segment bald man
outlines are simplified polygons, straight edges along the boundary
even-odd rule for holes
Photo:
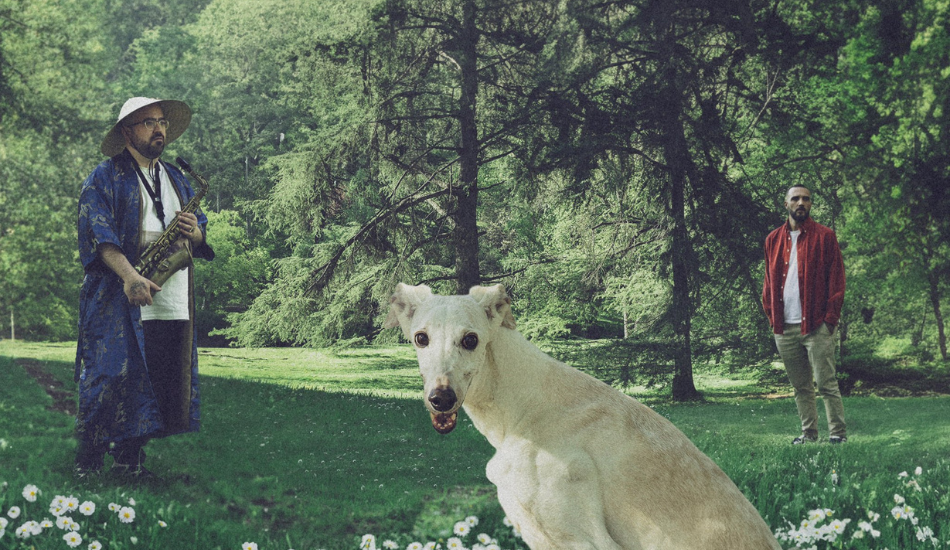
[[[823,399],[827,417],[830,443],[837,444],[847,441],[843,404],[836,376],[834,335],[840,318],[845,289],[845,275],[842,257],[834,231],[815,222],[810,216],[812,204],[811,193],[805,186],[797,185],[789,188],[785,200],[787,221],[768,235],[764,243],[766,266],[762,298],[764,309],[773,330],[775,342],[793,389],[801,423],[801,435],[793,439],[793,445],[818,441],[818,421],[816,391]]]

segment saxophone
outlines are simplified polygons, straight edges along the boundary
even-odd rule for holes
[[[181,231],[179,227],[179,219],[177,215],[161,235],[159,239],[146,248],[135,267],[136,271],[143,276],[161,286],[176,272],[192,264],[192,257],[189,240],[181,237]],[[190,165],[180,157],[176,157],[176,163],[195,180],[200,184],[200,189],[180,211],[193,213],[198,209],[201,198],[205,195],[208,189],[208,183],[202,176],[194,172]]]

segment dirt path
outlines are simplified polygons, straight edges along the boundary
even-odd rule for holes
[[[77,407],[76,402],[75,392],[64,389],[64,384],[58,380],[45,370],[42,362],[30,359],[16,359],[14,362],[25,370],[44,390],[52,399],[53,403],[47,409],[61,412],[71,416],[75,416]]]

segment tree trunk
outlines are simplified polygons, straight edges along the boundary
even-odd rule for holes
[[[676,69],[671,66],[666,70],[669,85],[664,114],[664,157],[670,173],[670,198],[669,211],[673,220],[672,241],[672,319],[675,338],[674,347],[674,373],[672,385],[672,396],[675,401],[697,400],[700,396],[694,384],[691,360],[691,305],[689,286],[689,259],[691,255],[691,245],[688,234],[685,216],[686,202],[685,197],[687,181],[686,167],[690,160],[683,123],[681,119],[683,98],[676,85],[677,76]],[[668,45],[672,52],[672,44]]]
[[[846,343],[848,339],[849,326],[847,322],[840,319],[838,327],[840,357],[842,361],[850,354]]]
[[[474,0],[465,0],[462,9],[462,27],[460,33],[460,49],[459,59],[461,83],[461,90],[458,113],[460,134],[459,154],[460,158],[460,180],[456,197],[456,208],[452,216],[455,222],[454,237],[456,257],[455,261],[457,292],[464,295],[473,286],[480,284],[479,245],[477,219],[478,187],[478,139],[476,121],[477,65],[477,50],[478,32],[476,26],[476,9]]]
[[[929,290],[929,294],[935,315],[935,319],[938,330],[938,342],[941,356],[944,361],[948,360],[947,345],[945,329],[940,303],[941,295],[939,289],[939,276],[933,271],[928,272]]]
[[[701,396],[694,386],[691,359],[691,312],[688,279],[689,240],[685,220],[685,175],[682,169],[674,167],[680,163],[674,159],[671,174],[671,204],[674,223],[672,239],[672,272],[673,276],[672,305],[673,326],[676,342],[674,349],[674,373],[672,389],[673,399],[677,401],[695,400]]]

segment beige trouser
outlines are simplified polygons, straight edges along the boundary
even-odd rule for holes
[[[774,334],[777,347],[785,366],[788,378],[794,390],[795,399],[801,421],[803,436],[814,440],[818,437],[816,396],[815,385],[824,402],[829,428],[829,436],[846,437],[846,432],[843,405],[835,371],[834,358],[835,347],[833,335],[828,325],[824,323],[814,331],[803,336],[800,324],[786,325],[782,335]]]

